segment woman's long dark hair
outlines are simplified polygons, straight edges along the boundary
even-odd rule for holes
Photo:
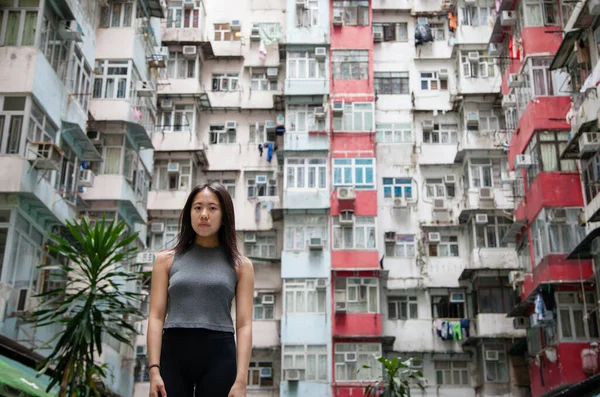
[[[218,234],[219,243],[224,246],[226,255],[228,260],[234,268],[240,264],[241,256],[237,247],[237,237],[235,227],[235,215],[233,202],[230,195],[225,186],[218,182],[209,180],[203,184],[197,186],[193,188],[188,197],[180,216],[180,230],[174,250],[175,254],[181,254],[190,249],[195,242],[196,234],[192,226],[191,219],[191,209],[196,195],[204,189],[208,189],[217,196],[222,210],[222,222]]]

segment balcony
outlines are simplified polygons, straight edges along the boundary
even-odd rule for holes
[[[477,270],[488,269],[499,270],[515,270],[519,268],[517,253],[514,247],[484,248],[477,247],[472,250],[470,254],[470,259],[462,273]]]
[[[241,40],[236,41],[211,41],[212,46],[214,55],[216,58],[233,59],[239,59],[243,58],[244,47]]]
[[[156,211],[162,210],[181,211],[185,204],[189,192],[184,190],[152,190],[148,192],[147,209],[149,211],[155,210]]]
[[[337,312],[332,316],[333,328],[333,338],[354,337],[380,337],[382,334],[382,315],[379,313],[341,313]]]
[[[90,112],[95,122],[110,122],[114,121],[119,122],[124,122],[127,127],[127,133],[136,141],[140,148],[152,148],[152,142],[151,137],[154,130],[154,126],[153,109],[141,106],[136,107],[131,99],[93,99],[90,103]]]
[[[463,159],[466,151],[471,150],[478,151],[476,150],[486,151],[484,150],[490,151],[491,150],[498,151],[503,149],[503,145],[507,142],[509,135],[509,131],[507,130],[486,131],[472,130],[465,130],[459,144],[459,149],[454,162],[461,162]]]
[[[460,213],[459,218],[463,224],[467,220],[469,213],[478,210],[505,210],[512,211],[514,208],[514,199],[513,190],[511,186],[505,187],[498,187],[470,188],[466,190],[463,199],[459,205],[459,209]]]
[[[462,341],[457,341],[443,340],[435,334],[432,328],[432,319],[409,319],[407,320],[385,320],[383,330],[384,335],[398,335],[394,342],[393,351],[427,352],[442,353],[450,353],[459,354],[463,353],[462,346]]]
[[[283,196],[283,209],[328,209],[330,205],[330,194],[328,189],[305,188],[307,189],[284,189]]]
[[[571,125],[570,139],[568,144],[561,154],[561,159],[587,159],[593,156],[598,150],[594,144],[583,135],[587,133],[593,133],[598,131],[597,122],[600,109],[600,103],[597,92],[595,88],[590,88],[584,93],[580,93],[574,96],[574,101],[571,109],[572,117],[570,121]],[[590,135],[596,139],[596,135]]]
[[[135,193],[131,185],[123,175],[96,175],[94,182],[94,186],[87,188],[85,192],[81,194],[81,198],[86,201],[114,201],[123,202],[126,207],[133,216],[134,223],[145,223],[147,220],[146,203],[142,201],[140,197]]]
[[[283,278],[328,278],[330,274],[329,267],[331,259],[331,252],[329,248],[329,242],[325,241],[326,246],[321,250],[308,250],[297,251],[283,250],[281,261],[281,273]]]
[[[399,10],[403,10],[410,11],[414,6],[414,0],[372,0],[372,10],[392,10],[396,11]]]
[[[284,93],[286,96],[305,95],[324,95],[329,94],[330,87],[330,83],[329,79],[325,78],[321,79],[294,79],[286,78],[285,83],[284,89]]]
[[[523,338],[527,335],[525,329],[515,329],[513,325],[513,318],[507,317],[507,313],[478,313],[474,319],[471,319],[470,326],[470,336],[468,340],[480,338]]]
[[[279,347],[280,343],[280,320],[262,320],[260,321],[253,321],[253,348],[257,349],[264,348],[268,348]]]
[[[327,344],[331,343],[331,324],[328,320],[328,315],[324,313],[320,314],[300,314],[296,315],[292,313],[285,313],[281,320],[281,345],[292,344]],[[330,307],[330,299],[327,300],[328,307]]]
[[[310,132],[300,132],[298,133],[286,131],[284,135],[284,151],[329,151],[329,133],[324,131]]]

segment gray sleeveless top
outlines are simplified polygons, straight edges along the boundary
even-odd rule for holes
[[[227,259],[224,250],[221,246],[212,248],[203,247],[194,243],[189,250],[181,255],[175,255],[169,274],[168,295],[166,318],[163,328],[203,328],[217,331],[234,332],[231,309],[237,282],[237,274]]]

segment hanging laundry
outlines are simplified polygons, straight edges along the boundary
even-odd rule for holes
[[[259,143],[258,148],[260,156],[261,158],[263,154],[263,146],[264,145],[260,144]]]
[[[462,340],[461,325],[460,321],[456,322],[452,322],[454,338],[456,340]]]
[[[273,155],[273,145],[272,143],[268,143],[267,148],[267,161],[270,163],[272,159]]]
[[[418,45],[428,42],[432,42],[433,40],[433,35],[431,29],[429,25],[418,24],[415,29],[415,44]]]
[[[469,338],[470,332],[470,320],[468,319],[461,319],[460,322],[462,334],[463,334],[465,338]]]
[[[274,207],[274,202],[270,201],[265,205],[267,205],[267,209],[270,214]]]
[[[433,324],[434,328],[435,331],[438,337],[441,337],[442,322],[440,319],[436,319]]]
[[[255,210],[255,221],[258,222],[260,221],[260,215],[261,203],[260,201],[256,203]]]
[[[141,120],[143,117],[142,112],[136,107],[134,107],[133,111],[133,115],[134,119],[139,120]]]
[[[537,317],[538,320],[544,320],[546,312],[546,308],[542,297],[540,293],[536,296],[535,307],[535,313]]]
[[[453,323],[452,322],[448,322],[448,340],[453,340],[455,339]]]
[[[456,15],[451,12],[448,15],[448,21],[449,30],[451,33],[455,32],[455,31],[457,27],[457,19]]]
[[[259,50],[259,57],[261,60],[265,60],[267,55],[267,52],[265,44],[263,40],[260,41]]]
[[[448,322],[446,321],[442,321],[441,326],[441,335],[440,335],[443,340],[447,340],[448,338]]]

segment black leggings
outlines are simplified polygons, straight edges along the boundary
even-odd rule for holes
[[[160,365],[160,372],[165,385],[167,397],[227,397],[237,375],[236,352],[235,342],[233,333],[199,329],[170,328],[163,331]]]

